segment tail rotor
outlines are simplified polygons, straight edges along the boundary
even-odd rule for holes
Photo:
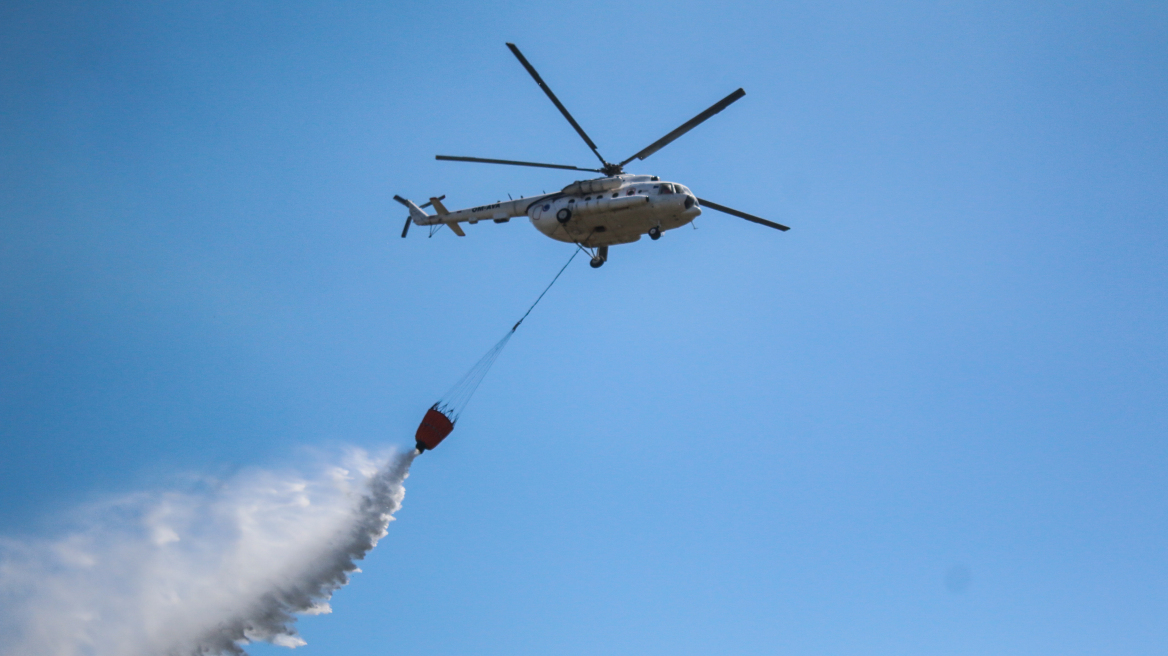
[[[423,217],[427,216],[421,209],[431,206],[434,202],[443,200],[446,196],[444,195],[434,198],[420,206],[414,205],[411,201],[395,194],[394,199],[410,210],[410,214],[406,219],[401,236],[402,238],[406,238],[412,221],[419,214]]]

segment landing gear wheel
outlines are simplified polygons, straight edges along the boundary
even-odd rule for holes
[[[566,224],[571,218],[572,214],[571,210],[567,208],[562,208],[556,212],[556,216],[557,220],[562,224]]]
[[[648,232],[649,237],[653,240],[658,240],[661,235],[661,231],[659,226],[655,226],[650,228]]]
[[[601,267],[605,262],[605,260],[599,257],[593,257],[590,262],[590,266],[595,269]]]

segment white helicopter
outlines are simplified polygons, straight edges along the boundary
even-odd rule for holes
[[[421,207],[395,194],[394,199],[408,208],[409,214],[402,232],[402,238],[407,236],[411,221],[420,226],[447,226],[460,237],[466,236],[459,223],[475,224],[482,220],[504,223],[515,217],[527,216],[540,232],[559,241],[577,244],[591,255],[591,266],[598,269],[607,259],[609,246],[635,242],[644,234],[657,241],[663,232],[686,225],[700,215],[702,206],[782,231],[789,230],[786,226],[696,197],[685,185],[662,181],[657,176],[624,174],[624,166],[635,159],[643,160],[744,96],[745,92],[740,88],[652,144],[618,164],[606,161],[593,142],[515,45],[507,42],[508,47],[539,86],[600,160],[603,168],[597,169],[545,163],[437,155],[436,160],[499,164],[603,173],[604,177],[573,182],[559,192],[494,203],[451,212],[441,203],[445,196],[433,197]],[[437,214],[428,215],[422,209],[432,205]]]

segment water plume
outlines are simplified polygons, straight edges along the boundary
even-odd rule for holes
[[[131,494],[85,508],[76,528],[55,539],[0,539],[0,653],[49,654],[54,656],[155,655],[179,656],[243,654],[246,644],[262,640],[290,648],[306,644],[295,629],[296,615],[332,612],[327,601],[358,570],[356,565],[384,535],[404,497],[404,483],[416,453],[410,451],[376,462],[359,452],[313,476],[250,470],[225,481],[209,481],[196,491]]]

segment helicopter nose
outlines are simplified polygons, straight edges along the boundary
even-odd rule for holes
[[[694,206],[696,202],[694,196],[686,195],[684,202],[685,209],[690,209]]]

